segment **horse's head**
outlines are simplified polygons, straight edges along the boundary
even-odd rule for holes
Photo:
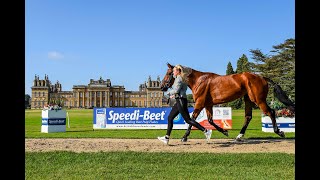
[[[167,91],[169,87],[170,88],[173,85],[174,81],[173,74],[173,70],[174,66],[170,65],[172,64],[167,63],[168,68],[166,73],[161,83],[161,91]]]

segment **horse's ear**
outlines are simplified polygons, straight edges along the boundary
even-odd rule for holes
[[[172,69],[174,67],[172,65],[167,62],[167,66]]]

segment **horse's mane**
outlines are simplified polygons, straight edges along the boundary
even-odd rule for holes
[[[189,79],[188,77],[192,72],[192,68],[191,68],[184,66],[177,64],[179,65],[174,66],[176,67],[180,69],[181,69],[181,73],[180,75],[182,79],[182,81],[186,82],[187,84]]]

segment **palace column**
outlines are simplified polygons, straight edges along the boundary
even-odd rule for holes
[[[80,92],[78,90],[77,95],[77,107],[81,106],[80,105]]]
[[[100,96],[100,107],[102,107],[102,91],[99,92]]]
[[[149,102],[148,104],[149,100],[149,93],[147,89],[146,94],[146,107],[149,107]]]
[[[117,97],[115,101],[117,101],[117,105],[119,108],[120,104],[120,92],[117,92]]]
[[[96,95],[96,91],[94,91],[94,107],[96,107],[96,98],[97,100]]]
[[[107,91],[107,100],[108,98],[107,103],[107,107],[110,107],[110,102],[109,104],[110,100],[110,91]]]
[[[108,101],[107,95],[107,91],[105,91],[105,102],[104,106],[107,107],[107,99]]]
[[[91,104],[91,91],[87,92],[89,93],[89,107],[93,106]]]
[[[122,93],[122,99],[121,97],[122,101],[122,107],[125,107],[125,95],[123,91]]]
[[[83,93],[82,106],[83,107],[85,107],[85,92],[81,92]]]

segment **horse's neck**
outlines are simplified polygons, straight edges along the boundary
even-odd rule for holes
[[[206,72],[203,72],[192,69],[192,73],[189,76],[188,86],[193,92],[193,89],[195,86],[199,78],[205,75],[209,75],[213,78],[219,76],[218,74]]]
[[[188,84],[189,88],[193,91],[193,89],[196,83],[200,76],[201,77],[203,74],[204,76],[204,73],[196,70],[192,70],[192,72],[189,76],[188,80]]]

